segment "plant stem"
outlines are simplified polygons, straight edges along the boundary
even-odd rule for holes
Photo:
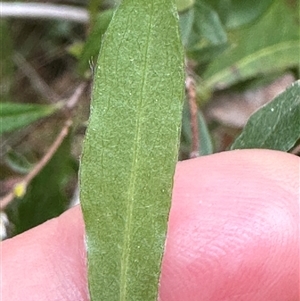
[[[190,112],[190,120],[192,136],[192,143],[190,155],[190,158],[194,158],[199,156],[199,139],[198,118],[198,109],[196,99],[196,88],[194,79],[190,76],[188,75],[186,79],[186,87],[189,104]]]
[[[72,123],[71,119],[68,119],[65,123],[65,124],[61,131],[47,152],[44,156],[34,167],[22,180],[22,181],[15,185],[15,186],[21,183],[24,188],[24,192],[32,180],[43,168],[50,160],[53,156],[67,135],[69,131],[69,129]],[[7,205],[15,198],[15,192],[13,188],[8,194],[1,199],[0,200],[0,210],[4,210]]]
[[[0,200],[0,210],[4,210],[7,205],[16,197],[15,188],[16,186],[21,184],[26,192],[28,186],[33,178],[39,173],[50,160],[53,156],[67,135],[69,131],[69,129],[72,124],[71,118],[68,118],[66,121],[64,126],[57,137],[44,156],[34,167],[22,180],[17,183],[11,191]],[[79,99],[88,84],[84,82],[77,87],[72,95],[66,102],[64,107],[69,111],[73,109],[76,105]]]
[[[85,9],[72,6],[51,4],[43,3],[39,3],[31,2],[33,3],[10,2],[1,2],[0,7],[0,18],[14,18],[37,19],[50,19],[65,20],[85,24],[89,23],[89,15],[87,10]]]

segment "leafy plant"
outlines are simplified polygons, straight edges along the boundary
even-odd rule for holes
[[[76,176],[89,105],[89,94],[84,92],[94,75],[94,82],[90,122],[85,141],[81,171],[81,199],[87,227],[87,239],[91,296],[96,300],[124,299],[139,300],[156,299],[158,281],[172,187],[172,177],[179,147],[179,159],[186,159],[197,153],[205,155],[229,149],[252,148],[270,148],[299,154],[299,80],[299,19],[296,2],[281,0],[269,1],[177,0],[181,38],[186,64],[186,77],[192,80],[192,85],[188,85],[182,115],[181,110],[183,76],[181,47],[177,35],[176,12],[170,13],[171,1],[123,1],[117,13],[115,1],[92,0],[83,14],[90,13],[90,22],[85,18],[76,25],[69,20],[59,21],[2,20],[0,25],[1,35],[1,101],[0,105],[1,165],[2,192],[1,209],[7,213],[15,235],[58,215],[68,208],[74,192],[78,187]],[[244,95],[250,96],[254,87],[260,91],[287,72],[293,77],[294,85],[285,84],[280,88],[283,92],[272,100],[264,95],[261,102],[264,106],[250,117],[244,129],[224,124],[210,115],[211,106],[217,106],[216,96],[238,94],[238,105],[248,118],[248,108],[243,101]],[[19,195],[14,192],[27,179],[24,194]],[[228,111],[234,111],[234,105],[228,102]],[[180,143],[178,142],[181,117],[182,123]],[[152,2],[154,6],[152,14],[147,11]],[[252,96],[251,105],[255,106],[257,99]],[[16,53],[24,59],[20,61],[15,59]]]
[[[291,15],[291,11],[283,1],[276,1],[270,8],[268,12],[255,24],[251,27],[242,29],[236,36],[236,46],[232,45],[229,50],[225,52],[218,58],[212,62],[202,76],[202,82],[201,89],[211,89],[215,87],[220,87],[225,88],[238,82],[262,74],[273,72],[297,65],[299,60],[299,32],[296,28],[298,27]],[[276,34],[273,34],[275,28],[280,28]]]

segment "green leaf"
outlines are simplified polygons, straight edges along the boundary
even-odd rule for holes
[[[211,45],[217,45],[221,44],[226,43],[227,39],[227,35],[223,26],[216,11],[210,6],[203,1],[198,0],[192,9],[194,10],[194,18],[193,29],[190,34],[188,46],[189,48],[196,47],[205,47]]]
[[[24,174],[26,174],[32,169],[33,165],[27,160],[25,156],[24,156],[20,153],[12,149],[10,149],[6,154],[4,158],[4,160],[8,167],[13,171],[17,173]]]
[[[186,10],[194,5],[195,0],[176,0],[177,11],[178,10],[180,12]]]
[[[50,115],[62,107],[60,103],[53,105],[26,104],[22,104],[9,102],[4,102],[0,104],[0,135],[4,134],[2,133],[13,131],[22,128],[43,117]]]
[[[175,166],[177,160],[183,95],[184,89],[183,55],[179,37],[177,12],[172,0],[144,0],[124,0],[114,15],[105,36],[101,49],[96,70],[91,109],[91,116],[85,140],[80,171],[80,196],[86,228],[89,286],[92,301],[101,300],[157,300],[158,281],[165,240]]]
[[[199,111],[198,114],[199,133],[200,137],[199,136],[200,148],[200,155],[205,156],[203,155],[208,155],[213,153],[213,143],[212,138],[208,129],[206,121],[201,111]]]
[[[291,149],[300,137],[299,123],[300,119],[300,80],[298,80],[268,104],[264,106],[250,117],[242,133],[235,141],[230,149],[259,148],[274,149],[276,150],[287,151]]]
[[[180,14],[180,18],[179,21],[181,36],[182,42],[184,46],[188,46],[187,45],[189,41],[190,35],[191,34],[194,20],[194,9],[188,9]]]
[[[87,69],[88,70],[90,62],[96,62],[99,51],[101,44],[102,38],[111,20],[113,14],[113,10],[107,10],[101,13],[100,13],[86,42],[83,48],[78,64],[78,72],[83,75]]]
[[[259,75],[274,72],[298,65],[300,48],[298,26],[294,20],[294,16],[283,0],[278,0],[272,6],[266,15],[258,22],[250,27],[240,31],[238,36],[235,42],[236,46],[225,52],[216,59],[212,63],[202,76],[201,88],[199,86],[199,94],[205,90],[212,90],[217,87],[220,88],[225,88],[238,82]]]
[[[102,0],[89,0],[88,3],[88,9],[90,17],[90,24],[93,29],[93,25],[94,26],[97,19],[97,15],[100,8],[102,4]]]
[[[208,155],[213,153],[213,146],[212,139],[209,132],[206,122],[203,115],[200,110],[199,112],[198,110],[198,118],[199,140],[199,153],[201,156]],[[188,145],[188,151],[187,149],[184,150],[190,152],[191,148],[192,136],[190,120],[190,112],[188,102],[186,101],[184,105],[183,111],[182,122],[182,134],[185,146],[185,149]]]
[[[203,1],[198,1],[195,5],[195,21],[196,21],[195,25],[205,38],[215,45],[225,43],[227,40],[227,35],[219,18],[219,15],[208,5]]]
[[[217,10],[219,14],[222,21],[228,29],[232,29],[240,27],[252,22],[261,16],[270,6],[275,0],[253,0],[249,1],[231,0],[210,0],[206,2],[208,2]]]
[[[187,54],[189,58],[194,60],[201,64],[206,63],[211,61],[217,57],[222,53],[229,47],[228,43],[222,43],[224,44],[215,45],[204,47],[196,48],[187,50]]]
[[[78,166],[76,166],[70,155],[72,138],[70,134],[63,142],[57,151],[51,159],[38,175],[31,182],[24,197],[17,199],[10,203],[6,209],[9,219],[13,225],[12,236],[19,234],[63,213],[68,207],[69,203],[69,199],[66,194],[66,189],[70,180],[75,177]]]

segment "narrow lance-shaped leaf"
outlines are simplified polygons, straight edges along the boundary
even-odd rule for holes
[[[232,149],[257,148],[263,148],[287,151],[291,149],[300,137],[300,129],[299,125],[300,117],[300,80],[298,80],[272,101],[263,107],[251,116],[240,136],[235,141],[231,148]]]
[[[183,94],[183,55],[179,37],[177,13],[172,0],[124,0],[113,17],[101,48],[96,69],[89,125],[86,136],[80,170],[80,196],[86,228],[89,288],[92,301],[103,300],[156,300],[162,255],[164,248],[174,171],[177,158]]]
[[[54,105],[27,104],[23,104],[8,102],[0,103],[0,135],[6,132],[8,132],[22,128],[43,117],[50,115],[62,107],[62,103],[58,103]]]

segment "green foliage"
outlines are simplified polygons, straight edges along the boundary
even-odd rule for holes
[[[90,66],[90,62],[92,64],[97,61],[97,59],[102,39],[102,35],[103,36],[111,20],[113,14],[113,10],[107,10],[102,13],[101,12],[95,20],[95,23],[92,30],[87,39],[82,50],[78,64],[78,72],[83,75]]]
[[[299,125],[300,117],[300,81],[298,80],[272,101],[263,107],[251,116],[248,122],[240,136],[236,140],[230,149],[257,148],[262,148],[286,151],[290,150],[295,144],[300,137]]]
[[[101,5],[103,1],[101,0],[89,0],[88,3],[88,9],[90,17],[90,24],[92,28],[93,28],[97,19],[98,12]]]
[[[0,105],[0,135],[6,132],[14,131],[14,130],[22,128],[43,117],[50,115],[56,111],[61,108],[61,104],[51,105],[27,104],[20,104],[9,102],[2,102]]]
[[[115,14],[106,33],[105,39],[101,49],[95,76],[90,120],[85,140],[80,170],[80,197],[86,226],[89,288],[92,300],[157,300],[157,294],[161,260],[163,255],[174,172],[177,158],[183,94],[183,56],[179,38],[176,14],[171,0],[164,1],[156,0],[148,1],[124,0]]]
[[[168,140],[170,133],[164,134],[163,129],[168,128],[170,120],[178,117],[179,104],[175,101],[168,109],[160,107],[172,94],[170,81],[175,85],[178,73],[172,71],[170,65],[177,56],[177,50],[169,49],[174,44],[161,42],[171,37],[172,26],[160,24],[150,27],[157,37],[155,46],[148,49],[149,61],[145,70],[141,70],[141,56],[145,50],[141,45],[149,32],[144,23],[148,20],[134,7],[131,15],[123,15],[127,20],[126,26],[112,26],[108,34],[109,49],[104,44],[99,66],[95,69],[95,78],[103,79],[102,85],[93,90],[103,94],[100,100],[94,95],[91,126],[88,131],[87,140],[91,147],[86,149],[83,162],[89,157],[93,158],[91,170],[99,166],[94,162],[101,162],[101,166],[89,176],[89,182],[84,190],[101,196],[100,207],[104,209],[99,220],[104,222],[109,215],[105,216],[106,208],[112,207],[112,224],[123,225],[125,211],[123,202],[128,195],[124,191],[135,184],[137,202],[133,202],[134,216],[133,224],[140,232],[139,223],[147,225],[148,219],[143,218],[148,195],[157,195],[157,203],[148,209],[146,218],[157,215],[159,233],[151,238],[163,241],[168,204],[165,198],[170,195],[170,190],[161,187],[169,182],[163,176],[162,168],[168,169],[170,176],[175,149]],[[299,78],[299,15],[296,1],[274,0],[249,1],[231,0],[177,0],[176,4],[180,15],[181,36],[188,70],[196,81],[199,110],[198,115],[200,154],[204,155],[224,150],[231,144],[239,130],[225,127],[209,116],[209,105],[214,104],[211,96],[241,91],[250,92],[254,83],[258,89],[288,72]],[[90,0],[86,7],[91,17],[90,24],[77,24],[67,21],[54,21],[6,20],[0,22],[0,81],[0,134],[5,133],[1,146],[0,177],[4,184],[24,176],[34,168],[37,158],[46,153],[45,145],[50,145],[48,137],[53,141],[53,121],[52,116],[43,122],[41,127],[30,126],[31,131],[18,131],[36,120],[48,116],[62,108],[61,103],[54,105],[43,105],[33,104],[45,98],[35,84],[40,79],[63,100],[72,93],[83,78],[90,78],[108,27],[118,0]],[[11,221],[15,226],[14,235],[59,214],[66,209],[76,181],[69,187],[68,194],[64,193],[67,183],[74,175],[73,156],[79,157],[89,104],[88,97],[83,97],[72,110],[65,107],[63,114],[54,114],[57,119],[72,118],[74,126],[74,136],[70,136],[45,168],[33,181],[24,197],[11,203],[7,209]],[[268,148],[288,151],[300,141],[297,129],[299,117],[299,81],[275,100],[252,116],[241,135],[231,148]],[[186,101],[183,111],[180,150],[180,159],[189,158],[194,137],[191,132],[189,107]],[[134,139],[134,127],[141,111],[142,133],[147,139],[147,144],[141,144],[142,140]],[[121,231],[116,234],[107,226],[103,239],[113,244],[120,241]],[[141,107],[144,111],[135,110],[133,104],[142,98],[142,91],[154,107]],[[143,245],[143,256],[150,262],[162,254],[161,244],[152,255]],[[130,179],[133,159],[139,149],[142,159],[137,161],[135,178]],[[154,296],[159,269],[156,264],[151,288]],[[108,252],[102,260],[114,259],[118,263],[120,253],[112,254]],[[13,61],[15,52],[25,58],[22,64]],[[162,13],[169,0],[157,4],[157,10]],[[28,76],[28,67],[24,62],[33,68],[39,76]],[[167,147],[172,153],[164,158],[160,149]],[[103,275],[110,274],[109,267],[102,263]],[[108,199],[103,197],[109,187],[114,192]],[[129,257],[130,271],[134,270],[136,263]],[[97,133],[103,138],[99,143],[92,136]],[[141,235],[147,236],[145,228],[141,228]],[[110,287],[108,291],[115,295],[115,288]],[[139,1],[138,6],[147,5],[145,1]],[[164,125],[158,126],[158,120],[164,120]],[[158,157],[157,166],[150,163]],[[162,198],[159,189],[166,189]],[[120,156],[124,165],[118,166]],[[111,198],[120,202],[117,207]],[[144,237],[133,238],[144,242]],[[106,187],[98,194],[99,187]],[[138,281],[134,278],[127,278],[133,282]],[[243,107],[242,99],[237,105]],[[56,124],[64,124],[63,119]],[[95,273],[102,272],[97,267]],[[162,54],[168,49],[168,55]],[[94,117],[99,113],[98,121]]]
[[[188,11],[183,14],[181,18],[181,25],[183,36],[183,40],[188,48],[206,47],[209,45],[216,45],[226,43],[227,39],[227,36],[222,24],[217,13],[208,5],[203,1],[198,0],[192,8]]]
[[[62,144],[56,153],[40,173],[33,180],[27,190],[25,196],[11,203],[6,210],[9,218],[13,226],[13,231],[12,235],[17,235],[46,221],[61,214],[68,208],[69,200],[66,194],[66,188],[71,177],[75,175],[77,171],[76,166],[70,156],[71,136],[69,136]]]
[[[200,156],[208,155],[213,153],[213,144],[212,139],[210,135],[209,130],[204,117],[202,113],[199,110],[197,116],[198,121],[199,137],[198,136],[199,142],[199,152]],[[181,147],[181,151],[188,154],[191,149],[192,140],[192,136],[190,120],[190,113],[189,106],[187,101],[185,101],[183,109],[182,126]]]
[[[180,12],[185,10],[189,8],[194,5],[195,0],[176,0],[176,6],[178,11]]]
[[[274,2],[267,14],[260,20],[252,26],[241,30],[237,35],[235,39],[236,46],[232,46],[228,51],[226,51],[212,62],[202,76],[201,91],[199,86],[199,92],[203,94],[207,90],[211,90],[217,87],[224,88],[253,77],[286,69],[297,65],[299,61],[300,46],[299,41],[299,32],[298,27],[293,17],[293,12],[285,5],[283,0],[279,0]],[[279,29],[274,32],[275,27]]]
[[[231,0],[210,0],[206,2],[208,2],[215,8],[219,15],[223,23],[227,29],[235,29],[239,27],[244,26],[254,21],[259,18],[262,14],[266,12],[266,11],[275,0],[253,0],[249,1]]]
[[[12,149],[10,149],[7,153],[5,157],[5,162],[10,168],[13,171],[20,174],[27,174],[33,167],[33,166],[26,158],[26,157],[16,151],[15,151]]]
[[[184,46],[187,46],[189,42],[189,38],[191,34],[193,26],[194,18],[194,9],[190,9],[181,13],[180,16],[179,22],[181,34],[181,39]]]

